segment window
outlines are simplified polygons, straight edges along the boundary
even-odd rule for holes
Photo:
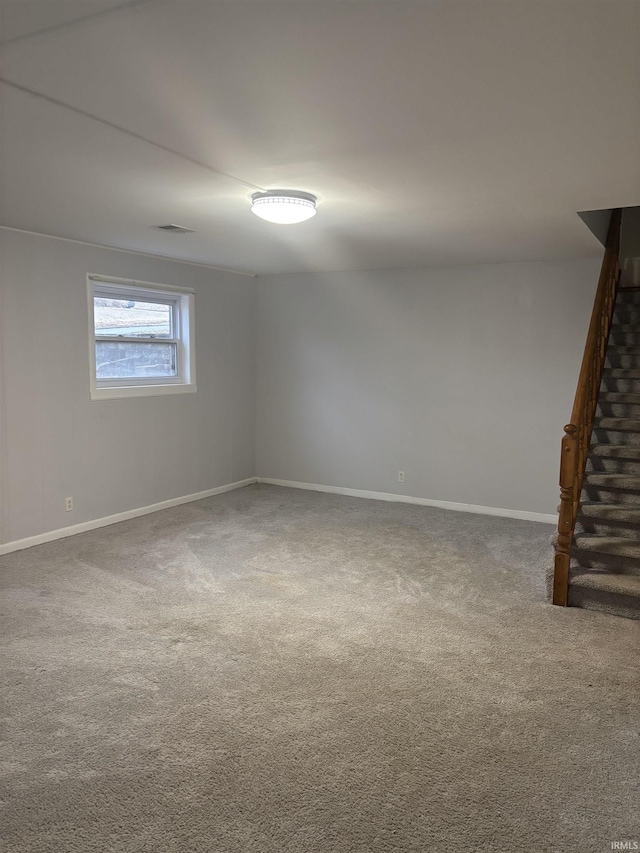
[[[193,293],[187,289],[171,288],[161,285],[93,275],[88,275],[91,382],[91,400],[195,392],[195,371],[193,321]]]

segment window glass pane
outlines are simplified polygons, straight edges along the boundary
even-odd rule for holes
[[[103,297],[94,297],[94,319],[96,335],[113,336],[172,337],[172,320],[173,308],[172,304],[167,304],[137,300],[115,299]]]
[[[173,377],[177,375],[176,343],[116,342],[96,341],[96,379],[161,377]]]

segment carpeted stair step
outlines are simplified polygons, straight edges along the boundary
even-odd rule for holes
[[[640,328],[640,305],[633,309],[627,309],[619,310],[615,311],[612,325],[619,326],[628,326]]]
[[[595,473],[590,471],[586,473],[583,483],[583,498],[590,502],[614,503],[628,505],[640,505],[640,477],[638,476],[616,473]]]
[[[636,405],[640,406],[640,393],[628,393],[606,392],[601,392],[599,396],[599,402],[615,403],[619,403],[631,405]]]
[[[600,444],[615,445],[619,446],[623,445],[640,446],[640,419],[609,417],[597,417],[594,423],[592,438],[592,445]]]
[[[570,578],[569,595],[569,605],[599,611],[632,619],[640,619],[640,577],[635,575],[626,575],[595,571],[583,566],[577,566],[572,569]]]
[[[634,475],[640,477],[640,446],[608,444],[599,443],[591,446],[588,457],[586,469],[587,473]]]
[[[601,391],[605,392],[626,393],[640,393],[640,379],[629,378],[625,377],[613,377],[605,371],[620,368],[606,368],[602,378]]]
[[[598,444],[622,446],[633,446],[640,447],[640,419],[605,417],[598,417],[594,423],[591,442],[593,447]]]
[[[626,537],[593,535],[582,533],[575,536],[572,557],[580,566],[609,571],[618,574],[629,574],[640,575],[640,541]]]
[[[620,557],[624,557],[634,561],[640,566],[640,540],[635,540],[623,537],[613,536],[603,536],[584,534],[580,534],[575,537],[574,543],[576,550],[585,553],[592,553],[605,556]]]
[[[636,447],[627,445],[622,445],[599,443],[592,446],[589,451],[590,457],[597,457],[620,458],[631,460],[640,460],[640,447]]]
[[[640,492],[640,477],[617,474],[598,474],[589,472],[585,477],[585,485],[596,487],[622,489],[636,491]]]
[[[611,376],[612,378],[631,379],[640,380],[640,369],[612,368],[604,367],[604,375]]]
[[[599,502],[582,502],[577,519],[576,531],[587,535],[610,536],[626,538],[640,541],[640,506],[634,506],[615,504],[607,504]]]
[[[596,415],[596,419],[605,418],[623,418],[627,419],[640,420],[640,403],[634,403],[611,401],[604,399],[607,395],[601,394],[598,401],[598,405]]]
[[[617,352],[621,354],[638,354],[640,351],[640,346],[636,345],[621,345],[609,344],[607,351],[610,352]],[[640,324],[638,328],[640,329]]]
[[[579,516],[582,520],[605,521],[615,522],[627,524],[631,526],[637,525],[638,529],[637,541],[640,541],[640,507],[628,506],[622,505],[615,503],[608,504],[597,501],[595,502],[583,502],[580,506]]]
[[[594,429],[598,429],[611,431],[630,432],[640,433],[640,419],[605,417],[596,418],[594,425]]]
[[[629,447],[640,447],[640,433],[630,431],[632,430],[608,429],[601,427],[596,424],[593,429],[593,433],[591,437],[591,449],[598,445],[611,445],[609,444],[619,445],[623,444]]]
[[[640,344],[640,326],[632,324],[613,324],[610,329],[609,346],[614,345],[636,345]]]
[[[616,308],[620,305],[640,305],[640,289],[636,290],[631,288],[619,288],[616,301]]]
[[[640,326],[640,303],[621,303],[616,305],[613,317],[613,323],[617,325],[636,325]]]
[[[618,345],[620,346],[610,345],[607,350],[605,364],[605,366],[613,368],[640,369],[640,346]]]
[[[607,366],[605,365],[602,376],[601,392],[624,393],[640,393],[640,368],[627,368]]]

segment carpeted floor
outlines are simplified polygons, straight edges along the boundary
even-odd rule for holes
[[[544,578],[552,556],[547,525],[263,486],[251,487],[0,558],[4,652],[3,849],[15,853],[192,853],[356,853],[482,851],[527,853],[606,853],[613,841],[640,840],[638,623],[584,610],[554,608],[545,601]]]

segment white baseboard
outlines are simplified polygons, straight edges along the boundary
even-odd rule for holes
[[[0,555],[9,553],[59,539],[69,537],[81,533],[145,515],[233,490],[253,484],[258,480],[254,477],[231,483],[201,492],[167,500],[154,504],[65,527],[0,545]]]
[[[557,515],[429,499],[395,494],[293,481],[272,478],[252,477],[197,493],[184,496],[58,529],[6,543],[0,545],[0,555],[6,554],[117,523],[247,486],[257,482],[267,484],[362,498],[435,507],[456,511],[519,519],[557,525]]]
[[[455,511],[504,517],[557,525],[558,515],[517,510],[437,500],[394,494],[300,482],[271,478],[258,477],[256,482],[293,488],[337,494],[361,498],[403,503],[434,507]]]

